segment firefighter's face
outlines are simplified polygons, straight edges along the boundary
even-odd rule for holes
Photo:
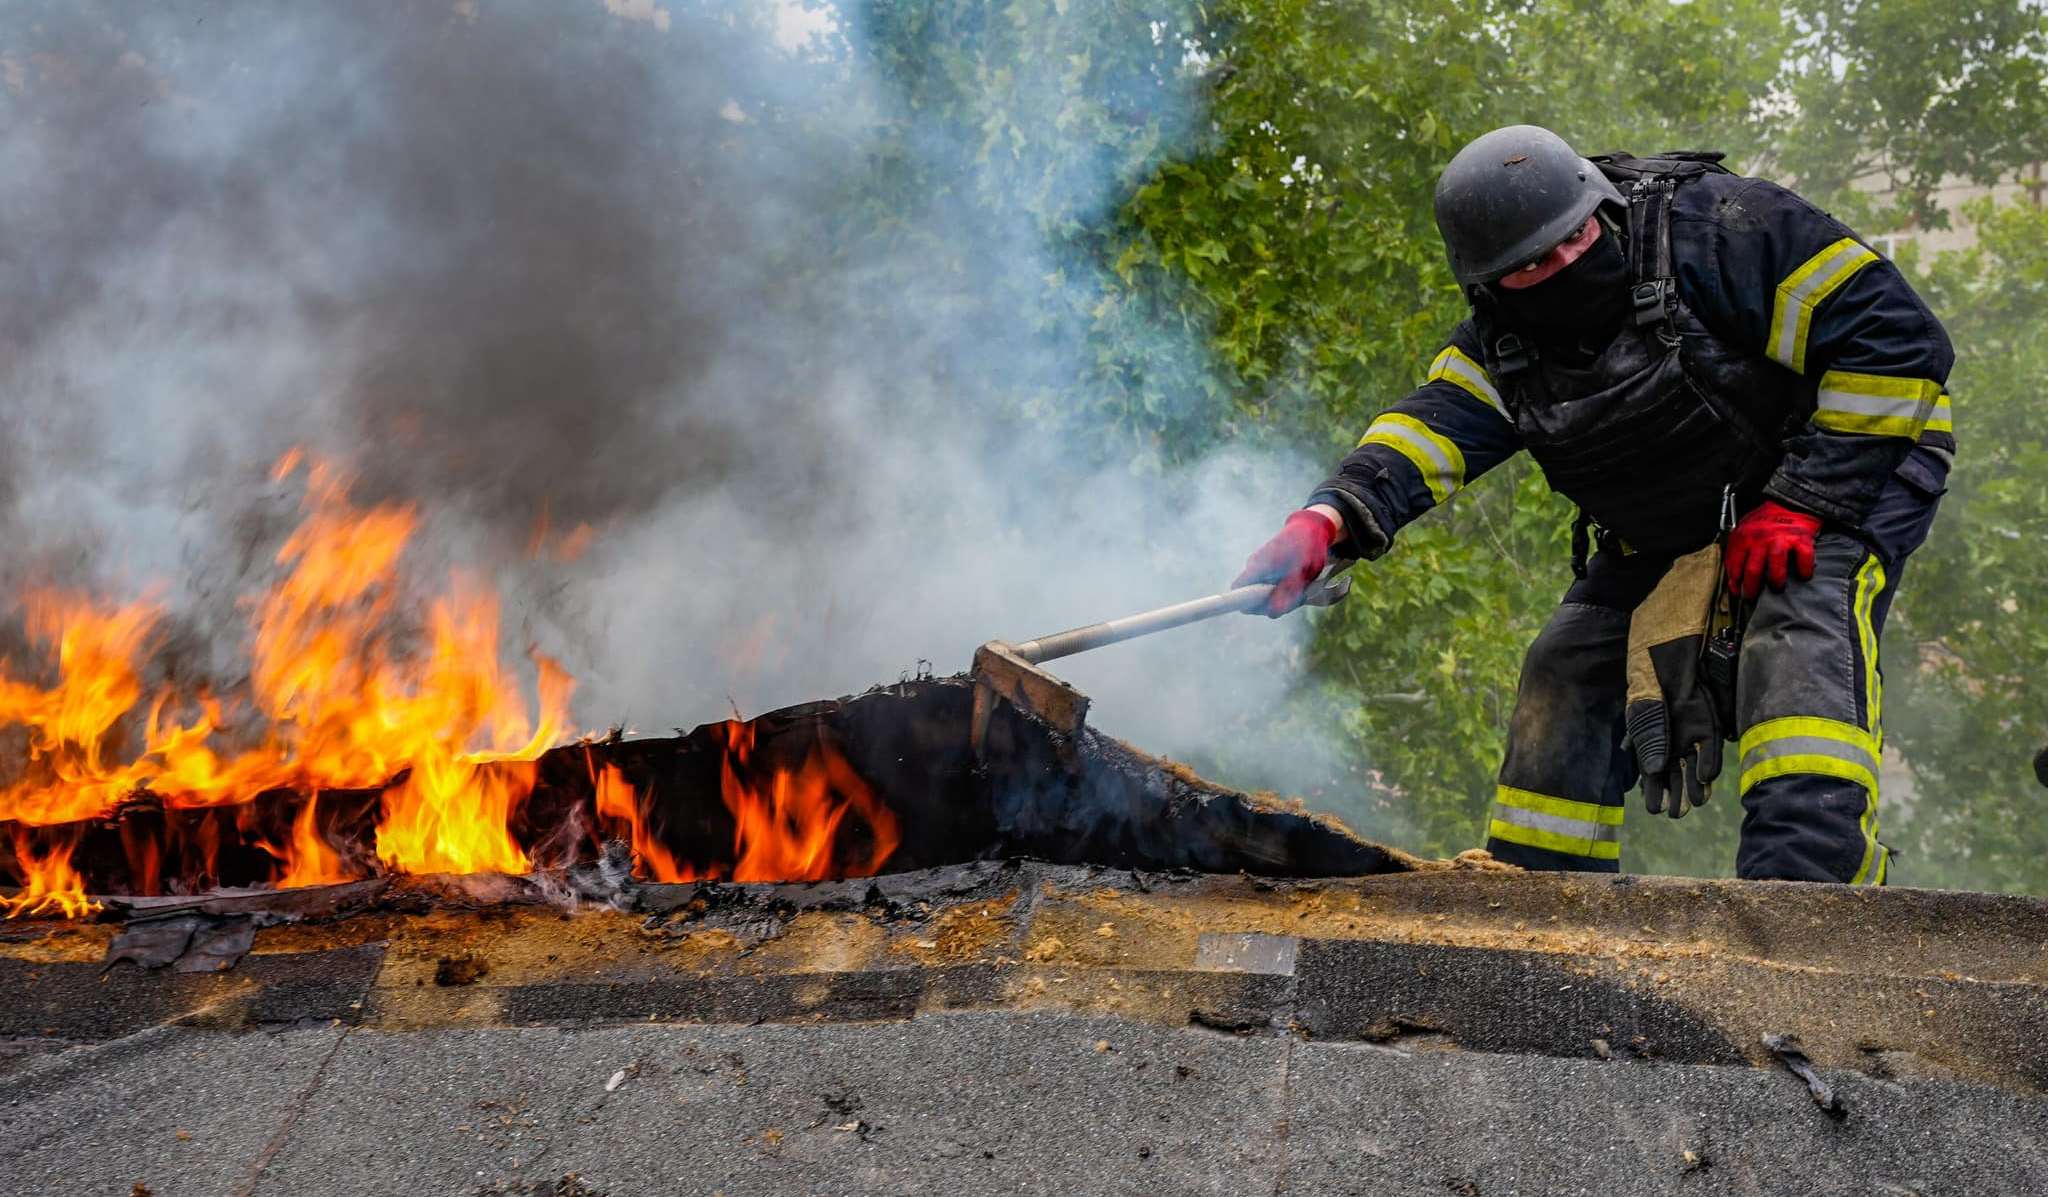
[[[1602,228],[1596,216],[1589,216],[1584,225],[1574,234],[1539,258],[1500,278],[1496,285],[1509,290],[1519,290],[1534,286],[1550,278],[1583,255],[1602,236]]]

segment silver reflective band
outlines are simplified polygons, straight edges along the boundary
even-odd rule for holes
[[[1814,307],[1866,265],[1878,259],[1875,253],[1851,238],[1843,238],[1816,253],[1779,284],[1774,300],[1773,315],[1768,337],[1769,357],[1794,370],[1803,372],[1807,338]]]
[[[1820,405],[1824,410],[1855,413],[1862,415],[1892,419],[1908,420],[1916,424],[1923,424],[1932,415],[1936,402],[1909,396],[1879,396],[1827,390],[1821,390],[1819,394]]]
[[[1597,841],[1616,842],[1620,841],[1621,825],[1607,824],[1544,813],[1496,803],[1493,809],[1493,818],[1498,821],[1535,830],[1547,831],[1570,837]]]
[[[1492,385],[1483,368],[1455,346],[1448,346],[1438,356],[1432,364],[1428,379],[1449,381],[1485,403],[1505,420],[1509,417],[1496,388]]]
[[[1746,773],[1756,766],[1770,760],[1796,756],[1818,756],[1834,758],[1859,766],[1875,776],[1880,766],[1875,756],[1861,747],[1833,738],[1814,735],[1790,735],[1776,738],[1750,747],[1742,754],[1739,772]]]
[[[1408,417],[1391,412],[1375,421],[1360,444],[1384,444],[1401,453],[1418,470],[1436,502],[1442,503],[1463,485],[1463,461],[1455,445]]]
[[[1914,439],[1945,409],[1943,388],[1931,380],[1830,370],[1822,375],[1817,391],[1817,409],[1812,420],[1816,426],[1833,431]]]

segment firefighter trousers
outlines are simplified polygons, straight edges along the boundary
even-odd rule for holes
[[[1736,869],[1739,877],[1883,884],[1890,872],[1889,852],[1878,838],[1879,778],[1883,737],[1879,637],[1906,562],[1927,536],[1946,479],[1946,458],[1918,447],[1888,482],[1859,536],[1829,526],[1817,537],[1814,577],[1762,595],[1748,624],[1738,668],[1736,749],[1715,788],[1724,795],[1732,783],[1745,809]],[[1655,586],[1670,563],[1601,548],[1526,653],[1489,826],[1488,848],[1497,858],[1534,869],[1619,871],[1625,798],[1638,776],[1623,740],[1626,647],[1631,614]]]

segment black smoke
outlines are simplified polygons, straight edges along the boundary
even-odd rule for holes
[[[398,497],[462,511],[517,543],[543,513],[562,525],[644,515],[671,495],[719,486],[736,462],[804,443],[804,363],[746,329],[776,300],[778,258],[812,231],[801,226],[837,172],[829,146],[796,130],[764,137],[758,125],[786,115],[759,28],[707,18],[661,30],[614,16],[598,3],[458,6],[191,4],[9,7],[10,127],[1,271],[10,447],[33,447],[37,461],[7,471],[17,497],[24,475],[113,466],[82,418],[119,416],[123,402],[66,373],[66,358],[94,352],[177,369],[179,349],[194,339],[259,355],[288,340],[305,354],[268,388],[263,380],[165,417],[162,476],[187,479],[303,440],[355,467],[366,498]],[[94,308],[131,317],[80,344],[76,317]],[[737,424],[785,426],[787,437],[741,439]],[[752,379],[744,412],[732,410],[734,377]]]

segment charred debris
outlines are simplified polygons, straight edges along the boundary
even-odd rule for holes
[[[1233,791],[1086,727],[1063,735],[1006,704],[998,706],[978,755],[969,745],[974,686],[956,677],[916,679],[853,697],[786,708],[750,721],[747,766],[764,788],[822,755],[846,764],[882,810],[851,809],[834,827],[829,861],[811,875],[830,879],[1016,857],[1148,872],[1248,873],[1269,877],[1354,876],[1410,870],[1413,858],[1357,837],[1342,825],[1286,804]],[[510,832],[537,866],[531,878],[409,878],[384,875],[372,856],[381,789],[322,792],[309,811],[307,794],[273,789],[237,806],[169,807],[144,791],[106,816],[77,824],[32,828],[0,823],[0,881],[23,882],[22,844],[71,842],[70,863],[110,917],[158,923],[178,915],[329,917],[371,904],[562,897],[625,904],[644,881],[666,880],[713,887],[728,879],[738,822],[720,787],[730,785],[732,724],[710,724],[668,739],[603,739],[556,748],[539,757],[533,791],[511,820]],[[349,862],[361,880],[295,889],[260,888],[276,871],[275,846],[302,820]],[[637,805],[628,836],[603,808],[600,781],[622,775]],[[137,956],[178,959],[194,947],[168,928]]]

